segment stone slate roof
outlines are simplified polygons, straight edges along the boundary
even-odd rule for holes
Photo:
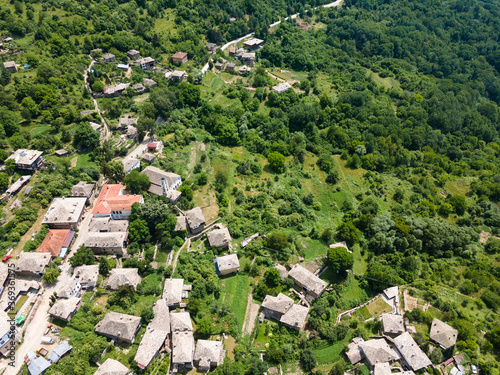
[[[85,181],[81,181],[72,187],[71,194],[72,197],[88,197],[94,189],[95,185],[91,183],[86,183]]]
[[[310,271],[299,265],[294,265],[287,275],[301,285],[305,287],[309,290],[314,292],[316,294],[321,294],[328,284],[312,273]]]
[[[135,316],[113,312],[109,312],[95,327],[96,332],[105,336],[112,337],[116,337],[121,340],[129,343],[133,342],[138,328],[140,326],[141,318]]]
[[[180,177],[178,174],[173,173],[164,171],[156,167],[151,166],[147,166],[141,173],[146,175],[149,179],[153,185],[161,186],[161,180],[166,178],[167,185],[170,186]]]
[[[113,290],[117,290],[121,286],[128,285],[133,286],[135,290],[137,286],[141,281],[141,278],[138,273],[138,268],[116,268],[111,270],[108,282],[108,288]]]
[[[99,366],[99,369],[93,374],[96,375],[125,375],[129,374],[129,369],[121,363],[113,359],[109,358],[103,363],[103,364]]]
[[[113,220],[109,217],[93,217],[90,222],[88,232],[127,232],[129,221],[127,220]]]
[[[58,284],[56,291],[58,299],[59,298],[67,298],[71,297],[71,293],[74,289],[75,288],[78,281],[76,279],[72,278],[68,280],[63,284]]]
[[[431,325],[430,334],[430,338],[434,341],[441,345],[443,348],[447,349],[456,344],[458,334],[458,330],[454,329],[454,328],[438,319],[434,318]]]
[[[285,324],[289,326],[297,329],[301,329],[304,325],[310,308],[297,304],[293,304],[287,312],[280,319],[281,323]]]
[[[180,332],[193,331],[193,328],[189,312],[172,312],[170,313],[170,317],[171,331],[174,332]]]
[[[43,273],[45,268],[51,261],[51,254],[47,253],[25,252],[21,252],[18,258],[15,262],[15,272]]]
[[[186,226],[187,224],[185,216],[180,215],[182,216],[177,216],[177,222],[174,230],[177,231],[179,231],[186,230]]]
[[[369,363],[373,366],[377,363],[386,362],[390,362],[400,359],[399,355],[392,349],[390,348],[385,339],[374,339],[376,340],[371,340],[360,343],[359,345],[364,355]]]
[[[161,299],[156,302],[153,308],[154,313],[154,317],[147,327],[136,354],[135,360],[141,368],[146,368],[151,362],[164,344],[170,331],[170,323],[169,308],[165,300]]]
[[[25,149],[18,149],[11,155],[6,159],[14,159],[16,164],[23,165],[30,165],[34,162],[41,156],[43,155],[43,152],[41,151]]]
[[[267,295],[262,303],[262,307],[277,313],[284,314],[293,306],[294,302],[293,299],[287,296],[280,292],[277,297],[271,295]]]
[[[80,298],[72,296],[67,299],[58,299],[54,305],[48,310],[49,314],[56,318],[64,320],[69,320],[71,315],[77,311],[80,302]]]
[[[73,275],[75,279],[77,279],[80,284],[96,283],[98,278],[99,272],[99,266],[97,265],[81,265],[83,266],[76,267]]]
[[[83,243],[83,246],[91,248],[111,248],[122,247],[127,238],[127,232],[89,232]]]
[[[42,224],[55,224],[76,223],[79,219],[85,207],[86,202],[86,198],[74,198],[72,197],[66,198],[54,198],[44,218],[43,219]]]
[[[197,362],[199,361],[199,366],[204,368],[208,367],[213,363],[217,366],[222,364],[224,361],[226,351],[223,349],[223,345],[221,341],[198,340],[196,346],[194,354],[194,361]]]
[[[363,352],[359,349],[359,344],[365,340],[361,339],[363,338],[357,337],[352,340],[352,342],[347,345],[348,347],[348,351],[346,352],[346,356],[347,356],[351,364],[355,364],[361,361],[364,357],[364,356]]]
[[[184,283],[184,279],[166,279],[165,282],[162,296],[165,300],[168,306],[182,303],[182,295]]]
[[[187,222],[190,228],[195,228],[205,223],[205,219],[202,211],[200,207],[196,207],[194,208],[185,212],[185,217],[186,215]]]
[[[405,332],[403,317],[399,315],[391,314],[382,314],[382,316],[383,330],[385,334],[394,334],[398,335],[404,332]]]
[[[122,160],[122,163],[124,167],[124,171],[126,172],[128,171],[138,163],[140,163],[140,161],[138,159],[134,158],[130,158]]]
[[[235,253],[220,257],[216,257],[217,267],[219,271],[219,273],[221,273],[225,271],[232,270],[239,267],[239,261],[237,256]]]
[[[409,332],[404,332],[404,333],[395,338],[393,342],[402,356],[406,361],[413,371],[417,371],[424,368],[433,365],[427,356],[420,348],[412,337]]]
[[[194,339],[192,331],[186,331],[182,332],[172,332],[172,363],[177,364],[192,363],[193,359],[194,351]]]
[[[219,247],[226,247],[230,244],[231,240],[231,237],[228,228],[220,228],[222,229],[217,229],[213,230],[207,234],[207,237],[209,241],[210,246],[218,248]]]

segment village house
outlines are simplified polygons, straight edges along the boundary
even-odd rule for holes
[[[281,293],[276,297],[269,295],[266,296],[262,304],[263,312],[263,316],[267,319],[272,319],[280,322],[288,327],[299,331],[304,328],[309,310],[309,308],[298,304],[294,304],[293,299]]]
[[[206,45],[205,46],[209,54],[215,54],[218,49],[218,48],[217,44],[213,43],[206,43]]]
[[[57,257],[65,258],[75,233],[72,229],[50,229],[41,244],[38,248],[36,252],[39,253],[49,253],[53,259]]]
[[[193,368],[194,344],[193,329],[189,312],[170,312],[170,320],[172,336],[172,362],[177,368],[181,370],[185,367],[189,368]]]
[[[164,146],[162,141],[156,141],[152,142],[149,142],[147,145],[148,151],[152,153],[161,153],[163,149],[163,145]]]
[[[66,299],[74,296],[79,297],[81,294],[81,289],[82,289],[81,285],[76,278],[72,278],[63,284],[59,283],[57,287],[56,292],[58,298],[66,298]]]
[[[131,373],[131,371],[124,365],[120,362],[116,360],[109,358],[103,363],[103,364],[99,366],[98,370],[93,374],[96,375],[127,375]]]
[[[129,224],[128,220],[112,220],[111,217],[93,217],[89,224],[88,232],[102,232],[100,233],[109,232],[122,232],[127,233]]]
[[[278,271],[280,275],[281,280],[283,281],[288,277],[288,273],[286,267],[282,265],[278,264],[275,267]]]
[[[228,72],[234,73],[236,66],[236,64],[234,63],[228,63],[227,65],[226,63],[225,70]]]
[[[188,298],[188,292],[192,289],[192,285],[184,285],[184,279],[166,279],[163,290],[162,297],[170,308],[174,308],[185,307],[185,304],[182,303],[182,299]]]
[[[440,345],[445,350],[455,345],[457,340],[458,334],[458,330],[457,330],[449,325],[436,318],[434,318],[431,325],[430,334],[430,339]]]
[[[21,252],[18,258],[15,263],[15,270],[16,274],[21,275],[41,276],[51,261],[51,255],[47,253],[25,252]]]
[[[404,332],[404,333],[395,338],[393,341],[395,345],[402,357],[406,361],[408,365],[414,372],[432,365],[431,361],[418,345],[412,337],[409,332]]]
[[[218,248],[228,248],[231,242],[231,237],[228,228],[225,227],[220,229],[215,229],[209,232],[207,235],[208,240],[211,247]]]
[[[379,363],[375,364],[374,369],[373,367],[372,375],[414,375],[416,374],[412,371],[401,371],[400,367],[391,368],[390,364],[386,362],[382,363]],[[393,370],[397,370],[394,373]]]
[[[165,300],[159,299],[153,307],[154,317],[148,325],[139,346],[134,359],[139,367],[143,369],[147,368],[152,361],[157,357],[165,343],[170,332],[170,321],[169,308],[167,305]]]
[[[139,157],[141,161],[142,161],[145,163],[150,164],[154,163],[155,159],[155,155],[154,155],[150,153],[144,153]]]
[[[102,127],[102,125],[98,123],[92,122],[90,120],[89,124],[92,128],[94,131],[99,132],[101,131]]]
[[[30,351],[25,355],[24,360],[28,368],[29,373],[32,375],[39,375],[44,373],[51,365],[51,363],[41,356],[37,356],[34,352]]]
[[[126,242],[128,237],[128,233],[120,232],[91,232],[87,234],[87,235],[82,245],[92,250],[96,254],[118,255],[123,256],[126,252]]]
[[[135,169],[141,168],[140,167],[140,160],[132,157],[124,159],[122,161],[125,174],[128,174]]]
[[[28,280],[21,278],[15,278],[15,282],[12,283],[12,278],[8,280],[10,280],[9,286],[14,288],[9,290],[9,293],[5,292],[0,300],[0,311],[8,311],[15,307],[15,304],[13,307],[12,302],[19,302],[19,299],[23,296],[27,296],[29,300],[33,301],[41,287],[40,281],[33,280],[33,277],[29,277]],[[37,274],[30,273],[26,273],[23,275],[32,276],[37,276]],[[10,272],[15,271],[13,268]]]
[[[120,83],[113,85],[107,86],[103,89],[103,93],[105,97],[116,97],[121,95],[130,85],[130,83]]]
[[[18,149],[11,155],[6,160],[13,159],[15,162],[15,167],[18,169],[30,170],[33,171],[38,169],[42,166],[44,161],[42,157],[43,153],[42,151],[31,150],[25,149]]]
[[[25,175],[27,176],[22,176],[6,190],[6,193],[11,196],[13,196],[18,192],[19,192],[24,185],[31,179],[31,175]]]
[[[81,302],[80,298],[74,296],[67,299],[58,299],[52,306],[49,310],[48,313],[54,318],[69,322],[80,306],[80,302]]]
[[[115,55],[110,53],[107,53],[102,56],[102,62],[106,63],[110,63],[115,61],[116,60],[116,56]]]
[[[352,339],[352,342],[347,345],[348,350],[345,353],[350,363],[354,365],[355,364],[361,361],[364,357],[363,353],[360,348],[359,345],[361,343],[365,340],[359,337],[356,337]]]
[[[391,337],[395,337],[405,332],[404,320],[401,315],[389,314],[382,314],[381,318],[383,325],[383,331],[384,335],[387,335]]]
[[[221,341],[197,340],[196,347],[193,358],[195,366],[201,371],[205,372],[215,368],[218,366],[223,364],[226,352],[223,348],[223,345]]]
[[[149,57],[144,57],[146,58],[142,58],[137,61],[140,66],[143,70],[153,70],[155,66],[155,61],[153,58]]]
[[[132,139],[136,139],[138,135],[138,132],[136,127],[132,126],[128,126],[126,132],[126,134],[127,138]]]
[[[125,64],[119,63],[118,65],[117,63],[117,68],[123,71],[123,72],[127,72],[128,71],[130,66],[128,65],[130,64]]]
[[[92,183],[88,183],[84,181],[81,181],[72,187],[71,193],[71,197],[78,198],[86,198],[86,205],[89,205],[94,192],[95,186],[96,185]]]
[[[218,70],[223,70],[225,66],[225,63],[223,62],[216,62],[215,64],[215,68]]]
[[[3,63],[4,68],[11,73],[16,73],[18,70],[15,61],[8,61]]]
[[[113,312],[108,312],[104,318],[95,327],[95,331],[99,334],[115,340],[125,342],[130,344],[134,342],[135,336],[141,325],[141,318],[135,316]]]
[[[7,343],[9,343],[11,338],[11,327],[10,318],[8,314],[3,310],[0,310],[0,351],[3,355],[3,350]]]
[[[294,281],[296,285],[303,289],[312,299],[318,298],[327,287],[328,283],[322,280],[311,272],[299,265],[293,265],[287,276]]]
[[[141,278],[138,273],[138,268],[116,268],[111,270],[108,282],[107,287],[112,290],[118,290],[122,286],[131,286],[136,290],[138,284],[141,282]]]
[[[138,95],[145,93],[146,91],[146,87],[141,83],[137,83],[133,85],[132,84],[132,88],[136,90]]]
[[[99,273],[99,265],[81,265],[83,266],[75,267],[73,275],[74,279],[80,284],[82,289],[91,289],[95,287],[98,279]]]
[[[157,83],[153,80],[148,78],[143,78],[143,82],[144,86],[146,86],[150,88],[154,88],[157,87]]]
[[[12,37],[8,37],[4,39],[3,38],[3,43],[10,43],[14,41]]]
[[[187,227],[187,222],[185,216],[181,215],[176,217],[177,220],[176,225],[174,229],[175,232],[182,231],[186,231]]]
[[[277,85],[273,86],[272,88],[275,93],[280,94],[287,91],[288,90],[293,87],[287,82],[282,82]]]
[[[183,64],[187,62],[188,60],[188,54],[184,52],[176,52],[172,57],[172,59],[173,63],[178,64]]]
[[[131,213],[131,208],[134,203],[144,203],[143,195],[124,195],[122,184],[104,184],[98,197],[95,202],[92,214],[95,217],[110,217],[114,220],[119,220],[128,219]]]
[[[118,121],[117,129],[122,131],[126,131],[129,126],[137,125],[138,119],[139,118],[135,118],[130,115],[126,115],[126,116],[119,118],[119,123]]]
[[[134,49],[132,49],[127,52],[127,57],[131,60],[136,60],[140,58],[140,52]]]
[[[202,211],[200,207],[196,207],[186,212],[185,211],[185,215],[189,229],[193,235],[202,232],[205,226],[205,219]]]
[[[175,82],[181,82],[187,75],[185,71],[181,71],[175,70],[170,75],[170,79]]]
[[[252,37],[243,42],[243,45],[247,48],[251,50],[256,50],[262,47],[264,40]]]
[[[86,203],[87,198],[75,198],[71,197],[67,198],[54,198],[49,208],[42,221],[43,224],[55,229],[76,229],[81,220]]]
[[[66,156],[69,154],[67,150],[63,149],[59,149],[54,152],[55,155],[59,157]]]
[[[174,173],[164,171],[156,167],[151,166],[147,166],[141,173],[147,176],[151,182],[151,184],[148,191],[153,194],[166,196],[173,202],[177,201],[181,194],[181,193],[176,190],[181,186],[182,182],[181,176]]]
[[[51,363],[56,363],[73,348],[70,344],[69,346],[69,342],[70,341],[66,340],[62,342],[59,345],[51,351],[47,358]]]
[[[225,256],[220,257],[216,256],[214,261],[216,269],[216,273],[219,275],[226,275],[234,272],[238,272],[240,264],[238,258],[236,254],[230,254]]]
[[[254,66],[255,60],[255,53],[251,52],[252,53],[243,53],[241,56],[241,58],[245,65],[250,66]]]
[[[251,67],[244,65],[239,68],[239,74],[242,75],[246,75],[252,71]]]
[[[392,362],[398,360],[400,358],[397,352],[390,348],[385,339],[373,339],[375,340],[370,340],[359,343],[359,347],[367,361],[369,366],[372,367],[377,363],[386,362]]]

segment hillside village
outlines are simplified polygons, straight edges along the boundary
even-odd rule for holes
[[[166,374],[263,375],[500,375],[500,210],[499,139],[500,67],[495,41],[497,5],[481,2],[445,4],[402,2],[400,8],[391,2],[351,0],[277,3],[258,0],[251,2],[160,2],[80,3],[70,0],[63,4],[4,2],[0,11],[0,329],[0,375],[161,375]],[[13,25],[26,27],[23,36],[11,30]]]

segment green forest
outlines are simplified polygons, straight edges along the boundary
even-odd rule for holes
[[[92,329],[108,310],[141,316],[143,335],[165,277],[182,277],[193,286],[187,306],[194,321],[196,339],[229,334],[234,342],[224,363],[213,372],[222,375],[259,375],[271,368],[317,375],[370,374],[368,366],[352,366],[343,354],[352,338],[377,336],[382,324],[367,308],[337,322],[339,314],[368,301],[390,285],[398,285],[419,304],[405,315],[417,329],[414,339],[436,365],[451,355],[429,346],[429,330],[433,318],[439,318],[459,330],[455,353],[464,354],[466,363],[478,365],[481,375],[500,375],[500,151],[500,3],[493,1],[346,0],[338,7],[322,8],[327,1],[102,0],[0,1],[0,40],[12,35],[14,41],[3,45],[0,59],[20,65],[14,74],[0,64],[0,163],[1,192],[23,175],[7,157],[20,147],[43,151],[48,166],[35,174],[29,196],[21,196],[22,207],[10,210],[11,201],[1,203],[0,257],[10,249],[34,251],[44,237],[29,238],[53,198],[67,196],[77,181],[122,182],[131,192],[145,195],[145,204],[134,208],[130,220],[128,253],[145,255],[123,261],[123,267],[138,268],[143,279],[136,292],[126,288],[110,293],[99,287],[92,299],[86,293],[83,306],[61,332],[74,345],[71,354],[47,370],[46,374],[93,374],[102,352],[138,371],[134,358],[138,341],[127,351],[117,349]],[[192,252],[183,251],[185,232],[175,232],[175,208],[163,209],[168,200],[145,192],[150,185],[135,173],[126,175],[121,160],[136,142],[119,142],[118,120],[127,113],[138,117],[138,139],[154,133],[166,146],[153,165],[182,176],[182,196],[177,206],[184,210],[199,206],[215,207],[207,222],[220,217],[236,243],[257,232],[267,236],[238,251],[242,271],[236,276],[219,278],[214,272],[213,257],[221,252],[198,239],[191,244]],[[288,292],[294,284],[277,276],[274,264],[324,263],[330,266],[321,276],[331,287],[311,304],[306,332],[297,332],[270,321],[258,322],[250,333],[244,331],[247,296],[260,304],[265,296]],[[95,64],[87,79],[94,92],[119,82],[137,84],[150,77],[159,85],[140,97],[131,87],[117,98],[96,98],[112,134],[111,140],[100,140],[88,122],[101,122],[97,113],[80,113],[95,109],[91,93],[83,84],[90,62],[108,52],[116,55],[116,64]],[[239,62],[225,50],[209,55],[205,43],[223,44],[253,32],[264,41],[250,73],[240,75],[213,68],[216,62]],[[127,76],[114,65],[126,61],[130,48],[155,59],[158,70],[146,71],[135,65]],[[70,265],[100,264],[101,279],[116,265],[115,259],[96,258],[81,247]],[[339,259],[329,245],[344,240],[352,252],[352,259]],[[161,69],[186,69],[188,80],[174,84]],[[177,50],[186,52],[190,61],[180,68],[170,59]],[[169,359],[159,360],[143,373],[165,373]],[[279,95],[271,88],[284,80],[294,87]],[[171,251],[179,256],[176,270],[166,264]],[[270,28],[270,24],[296,12],[301,15]],[[435,367],[430,373],[447,375],[450,368]],[[53,154],[59,148],[71,154],[60,159]],[[203,75],[200,70],[208,62],[209,70]]]

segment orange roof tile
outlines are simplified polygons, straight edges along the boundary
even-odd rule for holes
[[[48,233],[44,239],[42,243],[38,248],[36,252],[39,253],[50,253],[52,257],[57,257],[63,247],[68,247],[70,242],[73,235],[73,231],[69,229],[51,229]]]
[[[139,203],[142,199],[142,195],[123,195],[122,188],[122,184],[108,184],[104,185],[98,198],[95,203],[92,214],[108,214],[112,211],[121,210],[131,210],[131,206],[135,203]]]

